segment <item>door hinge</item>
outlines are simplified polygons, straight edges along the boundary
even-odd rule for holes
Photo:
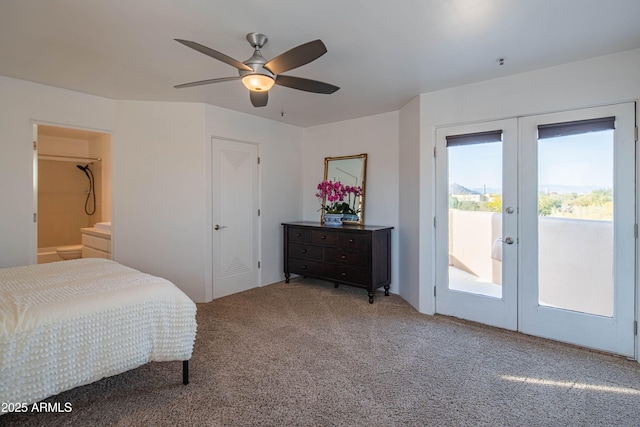
[[[37,142],[35,141],[33,141],[33,149],[34,151],[37,150]]]
[[[638,237],[638,224],[634,224],[634,238],[637,239]]]
[[[433,222],[433,227],[436,228],[436,218],[434,215]]]
[[[638,140],[638,127],[635,127],[634,130],[634,139],[636,143]]]
[[[33,213],[33,222],[36,223],[37,221],[37,213]]]
[[[436,149],[437,151],[436,147],[434,147],[433,152],[434,159],[436,156]]]
[[[262,262],[258,261],[258,268],[261,268],[261,263]]]
[[[434,291],[433,294],[435,298],[436,296],[436,288],[434,285],[434,289],[433,287]]]
[[[260,164],[260,157],[257,157],[257,164]]]
[[[637,336],[638,334],[638,322],[636,321],[634,321],[634,336]]]
[[[258,210],[258,216],[262,215],[261,214],[261,210],[259,208]]]

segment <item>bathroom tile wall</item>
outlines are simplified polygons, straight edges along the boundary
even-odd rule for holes
[[[91,226],[100,219],[99,204],[94,216],[87,215],[84,210],[89,182],[84,172],[76,168],[76,163],[60,161],[40,160],[38,164],[38,247],[45,247],[80,244],[81,242],[80,228]],[[91,166],[95,176],[99,174],[95,167]],[[88,207],[92,208],[92,199]],[[99,189],[97,181],[95,187]]]

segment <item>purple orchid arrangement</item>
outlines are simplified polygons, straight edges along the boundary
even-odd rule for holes
[[[362,187],[358,186],[345,186],[339,181],[333,182],[330,180],[324,180],[318,184],[317,189],[316,196],[319,200],[321,204],[321,209],[327,213],[338,214],[356,214],[360,212],[360,209],[355,210],[355,204],[358,197],[362,195]]]

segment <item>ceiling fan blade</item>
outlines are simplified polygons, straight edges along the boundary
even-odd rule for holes
[[[327,50],[323,42],[319,39],[298,46],[283,53],[264,64],[264,68],[276,75],[301,66],[306,64],[316,59],[328,51]]]
[[[262,107],[267,105],[268,99],[268,91],[250,91],[250,98],[251,102],[254,107]]]
[[[314,80],[286,75],[278,75],[275,80],[275,84],[291,88],[309,92],[327,94],[333,93],[340,89],[340,88],[334,85]]]
[[[174,86],[174,88],[182,88],[198,86],[210,84],[215,83],[235,80],[239,80],[241,78],[238,76],[236,77],[232,77],[218,78],[199,81],[192,82],[178,85]]]
[[[226,63],[240,70],[253,71],[252,69],[243,63],[232,58],[222,53],[195,42],[181,39],[173,39],[178,42],[195,50],[211,57]]]

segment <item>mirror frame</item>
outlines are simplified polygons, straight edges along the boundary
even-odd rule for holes
[[[329,162],[354,159],[363,159],[361,183],[362,193],[360,197],[360,208],[359,219],[356,221],[343,220],[343,223],[348,224],[353,224],[364,225],[365,201],[366,178],[367,160],[367,153],[364,153],[355,155],[332,157],[325,157],[324,180],[328,179]],[[321,223],[324,223],[324,209],[321,212]],[[325,202],[323,199],[323,206]]]

